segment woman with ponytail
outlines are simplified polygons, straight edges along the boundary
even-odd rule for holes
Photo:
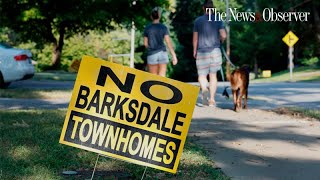
[[[169,36],[169,32],[167,27],[164,24],[160,23],[161,14],[161,10],[158,6],[152,10],[151,15],[152,23],[146,26],[145,30],[144,31],[144,44],[148,51],[147,59],[147,63],[148,71],[153,74],[156,74],[161,76],[165,76],[166,74],[167,65],[169,62],[168,54],[164,42],[165,41],[172,56],[172,61],[173,65],[176,65],[178,61],[174,50]]]

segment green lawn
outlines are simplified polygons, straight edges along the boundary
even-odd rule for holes
[[[302,67],[294,69],[293,74],[293,80],[296,81],[306,81],[310,82],[315,81],[320,81],[320,69],[318,68],[311,68],[305,67]],[[290,75],[289,70],[286,70],[284,71],[272,74],[272,77],[270,78],[260,78],[252,80],[251,82],[280,82],[289,81],[290,79]]]
[[[97,154],[64,145],[59,144],[59,139],[66,111],[64,110],[0,110],[0,179],[61,179],[89,179],[94,166]],[[219,170],[213,167],[214,164],[208,157],[207,153],[188,138],[180,163],[177,174],[175,175],[150,168],[147,169],[145,179],[229,179]],[[140,179],[144,171],[144,167],[105,157],[101,157],[97,167],[97,176],[100,179],[117,179],[123,177],[135,179]],[[64,170],[74,170],[79,172],[79,175],[71,177],[61,175]]]
[[[77,74],[75,73],[70,73],[61,71],[58,71],[54,72],[44,72],[36,73],[34,77],[33,76],[33,80],[49,80],[66,81],[75,81],[76,79]]]

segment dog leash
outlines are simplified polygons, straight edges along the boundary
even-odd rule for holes
[[[227,88],[230,86],[225,86],[225,84],[224,85],[224,90],[222,94],[222,96],[225,96],[227,100],[228,98],[229,100],[229,95],[227,91]],[[224,82],[225,82],[223,68],[221,68],[220,71],[223,83]]]
[[[223,46],[221,46],[222,52],[226,59],[234,69],[236,66],[232,63],[230,59],[227,55],[225,50]]]
[[[225,50],[223,46],[221,46],[221,49],[223,54],[225,58],[230,64],[233,68],[237,67],[232,63],[230,59],[227,55]],[[229,99],[229,95],[227,91],[227,88],[230,86],[225,86],[224,84],[224,90],[222,94],[224,96],[226,96],[226,99]],[[225,82],[223,69],[221,67],[220,71],[223,82]]]

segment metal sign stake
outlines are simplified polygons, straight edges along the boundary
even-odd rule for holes
[[[98,154],[95,164],[94,169],[92,173],[91,180],[93,180],[94,175],[96,170],[96,168],[99,158],[100,154]]]

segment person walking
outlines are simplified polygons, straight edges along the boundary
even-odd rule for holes
[[[144,45],[147,49],[147,66],[148,70],[150,73],[159,75],[165,77],[166,75],[167,65],[169,62],[168,54],[164,43],[164,39],[172,56],[172,65],[176,65],[178,61],[169,36],[169,32],[167,27],[164,24],[160,23],[161,13],[161,8],[157,7],[156,7],[152,10],[151,15],[152,23],[146,26],[144,32]]]
[[[206,8],[214,8],[212,0],[205,0],[205,1],[202,7],[205,15],[200,16],[196,19],[194,23],[193,34],[193,54],[196,61],[197,70],[198,74],[198,81],[200,84],[202,95],[202,105],[216,106],[215,97],[217,87],[217,73],[221,68],[222,60],[222,56],[220,48],[220,42],[226,40],[226,32],[222,21],[215,21],[214,14],[211,15],[214,17],[211,17],[212,21],[209,21],[209,15],[206,10]],[[207,77],[209,73],[209,91],[207,87],[208,82]]]

